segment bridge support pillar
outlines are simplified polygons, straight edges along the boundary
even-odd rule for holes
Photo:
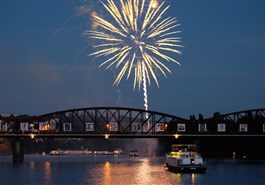
[[[23,140],[19,138],[17,138],[13,140],[13,163],[22,163],[24,159],[24,155]]]

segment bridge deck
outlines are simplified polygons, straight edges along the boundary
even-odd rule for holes
[[[265,135],[255,134],[0,134],[0,138],[49,138],[106,138],[107,135],[109,139],[110,138],[160,138],[173,137],[177,138],[182,137],[265,137]]]

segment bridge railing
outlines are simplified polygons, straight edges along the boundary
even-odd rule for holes
[[[68,136],[73,135],[81,135],[84,137],[90,137],[107,134],[111,135],[130,136],[151,136],[149,135],[160,137],[158,136],[183,135],[220,135],[218,136],[225,135],[258,135],[262,136],[265,135],[265,124],[245,123],[214,122],[207,121],[203,122],[198,122],[194,123],[187,121],[188,122],[154,123],[149,123],[150,125],[148,128],[148,123],[141,124],[141,123],[132,124],[127,130],[128,124],[124,125],[112,122],[113,123],[106,123],[98,124],[97,127],[93,123],[86,124],[82,126],[77,127],[68,122],[63,124],[59,128],[55,127],[52,127],[52,124],[34,123],[34,128],[27,129],[27,125],[32,125],[27,122],[22,122],[17,125],[5,123],[9,129],[0,131],[0,137],[7,137],[11,136],[15,134],[20,135],[28,135],[32,134],[44,136],[53,136],[57,135],[58,137],[66,135]],[[39,129],[35,128],[39,126]],[[20,128],[17,126],[20,125]]]

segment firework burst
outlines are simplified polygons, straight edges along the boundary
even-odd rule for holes
[[[114,82],[117,86],[125,75],[128,79],[134,72],[134,88],[138,85],[139,90],[142,84],[143,85],[145,96],[145,106],[147,110],[147,94],[146,83],[151,84],[151,77],[153,78],[157,86],[159,86],[158,80],[156,75],[159,70],[166,78],[166,72],[171,73],[170,69],[163,62],[173,62],[179,65],[181,64],[169,55],[171,53],[181,54],[180,50],[177,49],[181,47],[181,39],[175,35],[181,31],[175,30],[178,26],[176,18],[166,17],[165,14],[170,6],[165,6],[164,2],[160,3],[156,0],[122,0],[118,1],[108,0],[105,2],[101,2],[108,14],[108,19],[102,17],[95,13],[92,15],[94,23],[97,27],[93,30],[88,30],[84,32],[90,38],[97,40],[97,44],[95,45],[96,51],[90,54],[92,56],[104,58],[104,59],[100,66],[106,66],[106,68],[115,67],[119,72]]]

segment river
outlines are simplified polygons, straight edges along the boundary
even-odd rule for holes
[[[132,158],[125,155],[115,156],[96,156],[92,155],[82,156],[60,156],[38,155],[25,155],[24,163],[15,166],[12,161],[12,156],[0,157],[0,185],[78,185],[76,184],[85,185],[164,185],[213,185],[265,185],[265,160],[246,160],[224,159],[206,159],[208,168],[206,174],[178,174],[167,171],[163,167],[164,157],[138,157]]]

